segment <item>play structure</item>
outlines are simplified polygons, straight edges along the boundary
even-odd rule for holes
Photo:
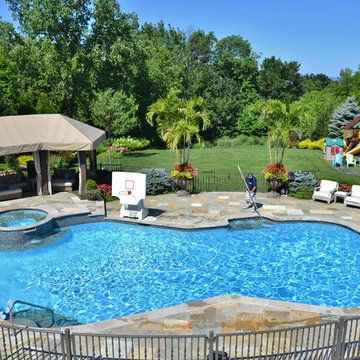
[[[360,116],[357,116],[354,120],[344,127],[343,132],[345,140],[345,147],[343,155],[343,157],[346,157],[346,155],[356,155],[360,153]]]
[[[120,213],[120,217],[137,218],[141,220],[145,218],[148,214],[148,210],[144,206],[144,200],[146,196],[146,174],[126,172],[112,172],[112,195],[118,197],[119,197],[121,206]]]
[[[324,145],[324,159],[326,160],[330,160],[334,161],[336,156],[336,155],[340,154],[341,157],[344,151],[344,142],[342,139],[338,138],[326,138]]]
[[[342,168],[346,159],[346,166],[356,166],[357,160],[358,162],[358,157],[354,157],[354,155],[359,155],[359,161],[360,159],[360,116],[357,116],[356,118],[343,128],[343,139],[337,138],[326,138],[324,145],[324,160],[331,160],[333,167],[338,166]]]

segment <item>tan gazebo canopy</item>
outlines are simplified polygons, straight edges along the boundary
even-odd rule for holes
[[[0,117],[0,155],[13,154],[28,152],[34,152],[35,164],[38,177],[38,193],[43,194],[51,192],[49,175],[46,175],[49,171],[49,151],[78,151],[80,174],[80,182],[79,189],[81,194],[85,185],[86,177],[86,151],[92,151],[106,139],[106,135],[104,131],[60,114],[36,114],[30,115],[4,116]]]
[[[37,114],[32,115],[4,116],[0,117],[0,155],[12,154],[37,151],[42,150],[52,150],[57,151],[61,150],[78,151],[83,151],[94,150],[102,142],[107,138],[104,131],[60,114]]]

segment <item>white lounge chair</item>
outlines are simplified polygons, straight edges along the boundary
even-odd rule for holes
[[[334,193],[337,191],[338,187],[338,183],[334,181],[325,180],[321,180],[320,185],[320,187],[315,190],[312,197],[313,200],[320,200],[325,201],[329,204],[333,201],[334,201],[335,197]]]
[[[360,185],[353,185],[352,188],[351,195],[346,197],[344,201],[345,206],[350,205],[360,207]]]

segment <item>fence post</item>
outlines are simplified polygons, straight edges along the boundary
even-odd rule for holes
[[[207,359],[209,360],[213,360],[214,358],[214,332],[210,330],[208,339],[209,343],[208,349],[209,353]]]
[[[336,329],[334,337],[334,347],[333,345],[334,353],[334,359],[336,360],[340,360],[344,359],[344,343],[346,332],[346,322],[344,318],[340,316],[339,322],[336,326],[335,330]]]
[[[67,360],[71,360],[72,358],[71,347],[71,343],[70,339],[71,339],[70,331],[67,327],[67,329],[65,329],[64,336],[65,344],[66,358]]]

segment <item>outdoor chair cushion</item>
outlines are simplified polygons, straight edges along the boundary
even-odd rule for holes
[[[15,185],[9,185],[7,189],[1,190],[0,191],[0,201],[14,199],[23,197],[22,196],[22,189],[19,187]]]
[[[334,181],[326,180],[321,180],[320,187],[319,191],[324,192],[332,192],[336,191],[338,187],[338,183]]]
[[[338,183],[334,181],[325,180],[321,180],[320,187],[320,188],[314,191],[312,198],[314,200],[320,200],[327,201],[329,204],[333,199],[334,201],[334,194],[338,187]]]
[[[345,198],[344,202],[345,206],[349,205],[358,206],[360,207],[360,186],[358,185],[353,185],[351,195]]]

